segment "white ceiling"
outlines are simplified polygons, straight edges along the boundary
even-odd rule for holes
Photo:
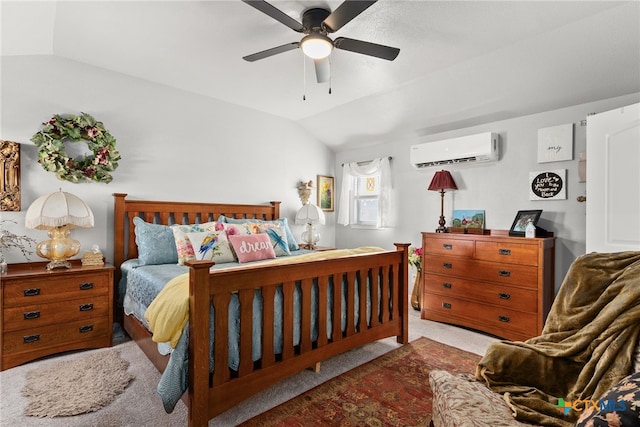
[[[301,35],[239,0],[181,1],[1,1],[2,55],[53,54],[295,120],[324,143],[337,148],[376,142],[407,134],[424,135],[640,91],[640,2],[600,1],[414,1],[380,0],[330,37],[348,37],[401,48],[398,58],[392,62],[336,49],[332,55],[331,95],[328,83],[316,84],[313,65],[298,49],[252,63],[242,60],[242,56],[301,39]],[[302,12],[309,7],[337,8],[342,1],[274,1],[270,3],[300,22]]]

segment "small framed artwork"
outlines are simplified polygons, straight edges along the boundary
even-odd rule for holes
[[[563,200],[567,198],[566,187],[566,178],[567,172],[566,168],[561,170],[544,171],[534,172],[530,172],[529,177],[530,184],[529,189],[529,200]]]
[[[535,226],[541,216],[542,210],[522,210],[518,211],[511,227],[509,231],[509,236],[519,236],[524,237],[527,224],[531,221]]]
[[[334,185],[334,178],[329,176],[319,175],[317,177],[317,203],[320,208],[324,211],[334,212],[334,200],[335,196]]]
[[[573,159],[573,123],[544,128],[538,130],[538,151],[537,155],[538,163],[564,161]]]
[[[454,210],[453,212],[452,227],[463,228],[483,229],[485,220],[485,210]]]

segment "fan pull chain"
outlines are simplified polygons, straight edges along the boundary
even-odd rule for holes
[[[306,65],[305,56],[306,55],[302,54],[303,64],[303,98],[302,96],[303,101],[306,101]]]
[[[332,92],[331,88],[332,82],[332,65],[331,56],[329,56],[329,66],[330,70],[329,77],[329,89],[328,93],[331,94]]]

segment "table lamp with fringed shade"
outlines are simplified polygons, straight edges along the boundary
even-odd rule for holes
[[[36,248],[36,252],[40,257],[50,260],[46,267],[49,270],[59,267],[72,268],[68,259],[78,254],[80,250],[80,242],[70,237],[70,230],[77,227],[94,227],[94,216],[88,205],[75,195],[60,190],[40,197],[31,204],[26,213],[25,220],[25,227],[32,229],[47,230],[50,239],[40,242]]]
[[[446,232],[444,212],[444,198],[445,190],[449,189],[458,190],[455,182],[449,171],[441,170],[442,171],[437,171],[433,177],[428,189],[432,191],[440,191],[441,197],[441,213],[439,221],[439,226],[436,230],[436,232]]]
[[[316,224],[325,224],[325,216],[323,211],[317,206],[311,203],[306,203],[297,213],[295,219],[295,224],[306,224],[305,230],[302,234],[302,241],[306,244],[309,249],[315,249],[316,245],[319,240],[320,236],[315,227]]]

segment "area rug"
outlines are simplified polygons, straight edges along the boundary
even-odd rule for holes
[[[29,371],[26,375],[26,384],[21,392],[29,401],[24,410],[25,415],[37,417],[56,417],[71,416],[96,411],[114,401],[119,394],[123,392],[135,376],[127,371],[129,362],[121,358],[118,351],[110,349],[72,360],[60,362]]]
[[[427,426],[431,420],[432,394],[429,386],[428,375],[431,370],[441,369],[456,373],[473,373],[481,356],[471,353],[422,337],[412,342],[351,370],[316,387],[299,396],[245,422],[243,426]]]

